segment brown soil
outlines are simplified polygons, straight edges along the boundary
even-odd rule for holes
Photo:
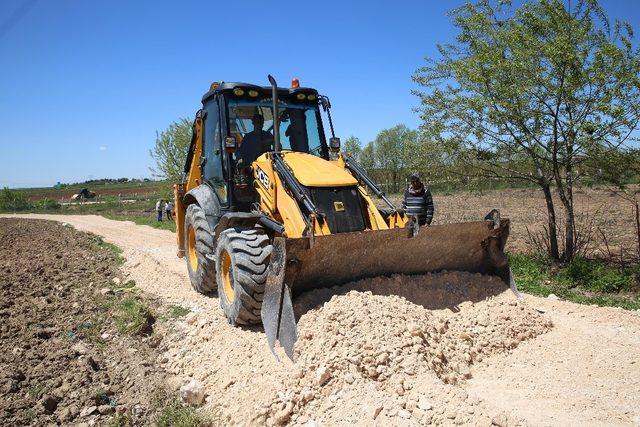
[[[0,302],[0,425],[38,425],[86,422],[107,425],[119,417],[137,425],[151,423],[150,400],[162,387],[164,377],[161,370],[149,363],[157,357],[157,350],[151,347],[148,336],[130,337],[119,335],[106,309],[117,297],[112,289],[112,278],[120,275],[115,259],[109,251],[99,248],[97,238],[56,222],[25,219],[0,219],[0,288],[2,295]]]
[[[526,295],[521,301],[494,279],[468,274],[448,273],[411,277],[397,276],[357,282],[327,291],[313,291],[293,301],[300,325],[296,362],[277,362],[269,352],[262,328],[234,328],[226,322],[216,297],[197,294],[190,288],[184,262],[175,258],[175,235],[170,232],[94,216],[38,216],[67,222],[82,230],[92,231],[121,246],[127,259],[123,271],[147,293],[158,297],[162,304],[180,304],[193,312],[172,324],[160,346],[158,364],[167,371],[167,381],[177,389],[192,380],[202,384],[206,391],[204,410],[219,424],[358,425],[470,424],[491,425],[628,425],[640,421],[640,369],[640,317],[636,312],[587,306]]]
[[[546,207],[542,191],[535,189],[505,189],[480,193],[476,192],[459,192],[451,194],[434,193],[435,212],[434,224],[480,220],[492,209],[499,209],[502,215],[511,219],[511,232],[507,245],[507,250],[513,252],[529,252],[535,249],[529,243],[527,230],[536,233],[540,232],[547,223]],[[620,250],[637,255],[637,240],[634,219],[633,208],[630,203],[613,194],[610,190],[578,188],[574,195],[579,229],[583,233],[588,231],[592,234],[593,242],[589,249],[605,255],[609,254],[602,233],[606,236],[610,251],[618,255]],[[562,204],[556,199],[557,216],[562,220]],[[398,202],[397,197],[393,202]]]
[[[162,184],[152,185],[145,183],[138,185],[134,184],[118,185],[113,184],[109,185],[102,184],[93,186],[89,184],[85,187],[91,191],[95,192],[97,196],[116,196],[121,195],[123,199],[154,194],[162,190]],[[46,188],[35,190],[28,190],[27,194],[29,201],[36,201],[44,199],[51,199],[59,201],[69,201],[73,195],[78,193],[81,187],[59,189]]]

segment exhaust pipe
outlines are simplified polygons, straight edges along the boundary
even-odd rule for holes
[[[274,152],[280,152],[281,148],[280,142],[279,127],[278,112],[278,108],[277,104],[278,102],[277,85],[276,81],[272,75],[268,75],[269,82],[271,83],[272,89],[272,101],[273,105],[272,107],[274,134]]]

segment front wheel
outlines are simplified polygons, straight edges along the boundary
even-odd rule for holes
[[[189,276],[192,287],[197,291],[204,294],[214,291],[216,283],[215,263],[212,259],[214,255],[214,238],[213,233],[210,229],[203,210],[200,206],[193,204],[188,206],[185,215],[184,231],[185,239],[185,251]]]
[[[261,323],[261,309],[272,246],[267,235],[258,229],[251,229],[235,228],[226,230],[220,234],[217,242],[215,259],[216,263],[218,294],[221,306],[229,322],[234,325],[239,324],[247,325]]]

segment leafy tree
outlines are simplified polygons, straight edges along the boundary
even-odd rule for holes
[[[362,152],[362,148],[360,140],[356,136],[351,136],[345,140],[344,145],[344,151],[352,158],[357,162],[360,162],[360,157]]]
[[[155,177],[168,180],[170,183],[181,182],[186,158],[192,135],[192,122],[186,118],[181,118],[170,124],[168,128],[161,132],[156,132],[156,140],[154,148],[150,150],[150,154],[156,162],[156,167],[151,169]]]
[[[375,159],[378,167],[386,171],[391,181],[390,190],[397,193],[400,189],[399,185],[402,177],[408,173],[408,167],[415,156],[418,145],[418,132],[414,130],[410,130],[407,126],[400,124],[392,128],[382,130],[377,136],[374,142],[374,149]]]
[[[425,66],[417,70],[414,79],[424,89],[415,92],[421,99],[420,113],[426,135],[479,176],[528,181],[537,184],[544,194],[548,216],[549,255],[555,259],[572,260],[576,251],[576,233],[573,188],[576,183],[608,166],[606,162],[600,162],[607,154],[625,148],[640,118],[640,62],[638,51],[632,47],[633,32],[627,23],[616,21],[612,28],[597,0],[578,0],[570,10],[560,0],[541,0],[524,4],[516,10],[508,0],[496,2],[483,0],[473,3],[467,3],[451,12],[454,24],[459,29],[455,42],[438,46],[439,58],[428,58]],[[556,209],[552,195],[552,187],[557,192],[565,217],[564,249],[561,254],[558,243]]]
[[[359,162],[363,167],[369,171],[371,171],[375,166],[374,146],[374,142],[369,142],[362,150],[360,154],[360,158]]]

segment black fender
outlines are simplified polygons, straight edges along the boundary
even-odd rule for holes
[[[226,229],[237,227],[254,227],[259,224],[261,226],[272,232],[280,234],[284,233],[284,226],[278,222],[260,212],[229,212],[221,216],[214,233],[217,235]]]
[[[230,228],[237,227],[254,227],[259,221],[263,215],[259,213],[233,212],[229,212],[221,216],[220,219],[215,228],[215,234],[217,235],[223,231]]]
[[[204,210],[205,216],[211,230],[215,230],[220,220],[222,213],[221,205],[217,196],[212,188],[206,184],[202,184],[187,192],[183,198],[183,203],[185,207],[191,204],[196,203]]]

